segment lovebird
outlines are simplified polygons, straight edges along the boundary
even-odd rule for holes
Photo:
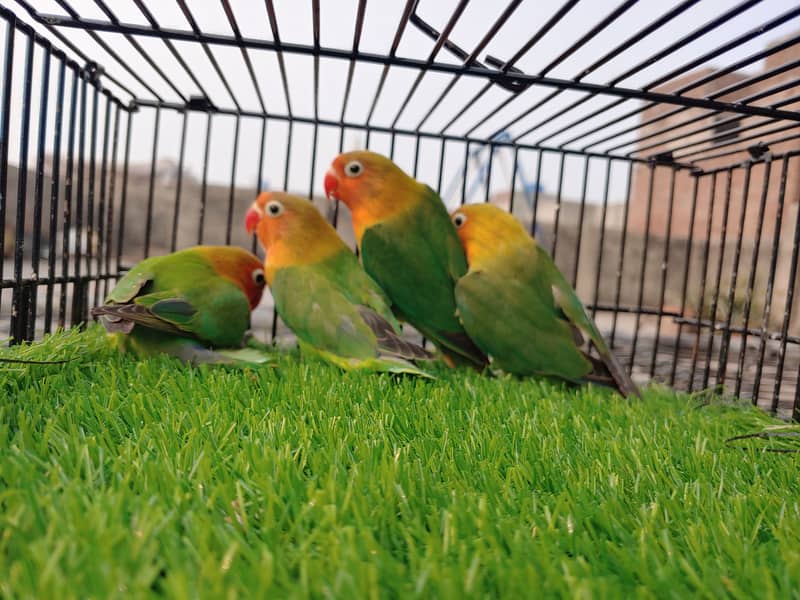
[[[248,363],[260,364],[271,361],[265,346],[252,341],[245,347],[251,312],[260,302],[266,281],[261,260],[256,256],[240,248],[229,246],[197,246],[166,255],[147,258],[136,265],[117,283],[102,305],[92,309],[92,315],[99,317],[108,332],[114,334],[121,349],[145,356],[166,353],[191,363],[231,364]]]
[[[469,337],[456,316],[454,284],[467,270],[466,258],[443,202],[433,189],[409,176],[388,158],[370,151],[355,151],[341,154],[335,158],[324,179],[324,188],[328,198],[342,200],[350,210],[352,222],[364,269],[386,292],[396,316],[412,325],[439,348],[449,365],[466,364],[481,370],[488,364],[488,359]]]
[[[410,361],[433,359],[432,355],[422,348],[401,338],[399,326],[390,309],[388,300],[381,289],[363,270],[354,254],[309,200],[281,192],[262,192],[246,214],[245,224],[249,233],[255,232],[266,253],[265,274],[275,302],[276,310],[286,324],[297,336],[304,353],[315,354],[345,370],[358,369],[430,376]]]
[[[452,213],[452,220],[467,257],[469,270],[455,285],[455,295],[459,317],[465,329],[478,346],[492,358],[492,365],[506,372],[518,375],[553,376],[577,383],[592,381],[616,387],[623,396],[639,396],[639,391],[608,347],[577,296],[548,253],[537,244],[515,217],[489,203],[463,206]],[[581,349],[586,336],[603,360],[597,360]]]

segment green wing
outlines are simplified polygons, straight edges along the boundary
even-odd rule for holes
[[[288,267],[277,272],[272,287],[277,310],[286,323],[297,335],[299,339],[330,360],[333,355],[347,360],[361,362],[376,359],[394,359],[394,367],[407,364],[400,359],[430,359],[431,355],[421,348],[402,339],[399,335],[399,328],[382,291],[363,270],[350,252],[346,251],[324,262],[313,265]]]
[[[350,358],[362,360],[376,357],[378,353],[376,338],[359,314],[357,306],[343,293],[339,285],[324,272],[312,265],[290,267],[279,270],[274,277],[271,287],[277,311],[288,327],[304,342],[319,350]]]
[[[461,319],[465,328],[480,347],[492,356],[496,365],[505,371],[522,375],[530,374],[553,375],[572,380],[580,379],[592,370],[592,365],[577,345],[573,327],[556,302],[548,280],[551,273],[529,254],[510,258],[497,269],[470,272],[458,282],[455,293]]]
[[[457,318],[454,291],[455,282],[466,272],[466,259],[446,209],[434,191],[427,187],[428,192],[417,208],[385,222],[372,226],[364,232],[361,243],[362,257],[365,270],[386,292],[397,315],[411,324],[449,355],[480,366],[485,365],[486,359],[469,338]]]

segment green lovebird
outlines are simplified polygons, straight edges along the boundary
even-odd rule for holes
[[[466,330],[479,347],[492,357],[492,364],[503,371],[519,375],[553,376],[578,383],[592,381],[614,386],[625,396],[639,396],[639,391],[611,352],[572,288],[545,250],[541,248],[513,216],[491,204],[474,204],[461,207],[452,213],[452,220],[467,256],[469,271],[456,283],[455,294],[459,317]],[[598,360],[581,350],[585,335],[603,359]]]
[[[487,358],[468,336],[457,318],[454,291],[455,282],[467,271],[466,259],[444,204],[434,190],[410,177],[388,158],[370,151],[355,151],[339,155],[333,162],[324,179],[325,192],[329,199],[340,199],[350,209],[353,227],[365,270],[385,291],[398,318],[411,324],[438,347],[449,364],[466,364],[481,369],[488,363]]]
[[[359,369],[430,376],[413,364],[410,360],[427,360],[434,358],[424,349],[401,338],[399,326],[391,312],[387,298],[379,287],[363,270],[355,256],[331,226],[308,200],[282,192],[263,192],[247,212],[245,224],[249,232],[255,232],[266,253],[265,272],[275,303],[276,310],[286,324],[297,335],[303,352],[315,354],[344,369]]]
[[[266,283],[261,260],[249,252],[232,246],[197,246],[166,255],[148,258],[135,265],[118,283],[101,306],[92,309],[92,315],[99,317],[108,332],[114,335],[122,350],[131,351],[144,356],[165,353],[191,363],[231,364],[269,362],[265,346],[252,341],[245,346],[251,311],[259,304]]]

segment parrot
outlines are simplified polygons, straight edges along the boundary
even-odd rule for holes
[[[92,315],[100,318],[107,331],[115,337],[120,349],[144,356],[166,353],[193,364],[263,364],[271,361],[264,345],[248,337],[251,311],[259,304],[266,282],[261,259],[237,246],[196,246],[165,255],[147,258],[137,264],[117,283],[102,305],[92,309]]]
[[[467,273],[455,284],[455,297],[459,317],[465,329],[478,346],[492,358],[492,366],[515,375],[553,376],[576,383],[593,382],[610,385],[627,397],[640,395],[638,389],[610,350],[577,296],[550,256],[512,215],[490,203],[466,205],[452,212],[451,218],[464,249],[469,267]],[[586,336],[602,358],[601,362],[580,349]]]
[[[349,208],[356,239],[364,269],[385,291],[398,318],[409,323],[439,348],[449,366],[468,365],[483,371],[489,360],[469,337],[456,316],[454,288],[456,282],[467,270],[466,258],[443,202],[433,189],[409,176],[387,157],[368,151],[353,151],[341,154],[334,159],[324,178],[324,189],[329,200],[339,199]]]
[[[266,253],[264,271],[274,299],[277,312],[286,324],[297,336],[303,353],[315,355],[343,369],[412,374],[424,377],[432,377],[409,361],[433,359],[433,355],[422,348],[401,338],[399,325],[392,314],[388,300],[379,286],[366,274],[351,250],[309,200],[278,191],[261,193],[246,214],[245,225],[249,233],[255,232]]]

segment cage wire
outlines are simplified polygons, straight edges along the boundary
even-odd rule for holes
[[[517,0],[504,4],[467,1],[235,2],[61,0],[19,1],[0,8],[2,73],[0,93],[0,334],[16,343],[89,321],[89,308],[101,301],[118,277],[140,258],[200,243],[233,243],[257,250],[240,225],[245,211],[260,189],[286,189],[314,200],[352,245],[353,237],[345,206],[328,205],[320,185],[329,161],[341,150],[368,148],[391,156],[400,166],[439,191],[450,208],[465,202],[493,202],[516,214],[552,254],[637,382],[655,380],[688,392],[716,387],[786,417],[799,418],[800,320],[795,296],[800,228],[798,201],[800,138],[800,8],[778,0],[727,2],[712,0],[543,3]],[[255,315],[256,326],[271,339],[284,333],[268,299]]]

